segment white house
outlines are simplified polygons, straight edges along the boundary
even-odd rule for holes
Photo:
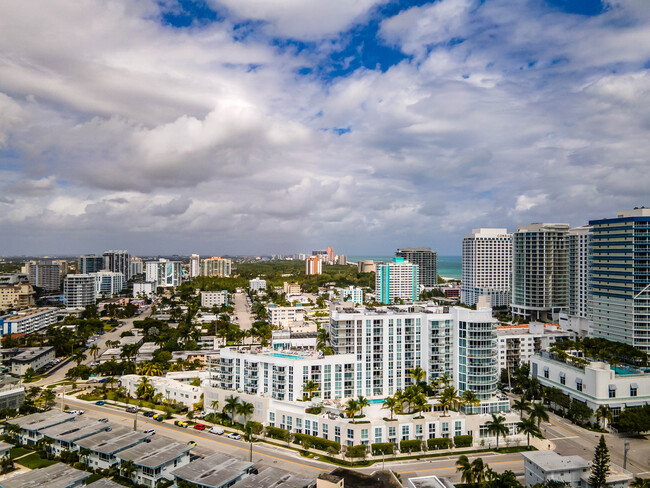
[[[87,449],[91,452],[88,456],[88,465],[95,469],[108,469],[119,462],[115,455],[124,450],[135,446],[143,442],[149,436],[141,432],[135,431],[129,428],[120,426],[113,426],[110,432],[106,431],[95,434],[76,441],[75,442],[79,449]]]

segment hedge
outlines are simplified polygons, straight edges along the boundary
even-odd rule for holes
[[[471,447],[473,444],[473,436],[471,435],[458,435],[453,438],[455,447],[459,448],[460,447]]]
[[[371,444],[371,451],[373,455],[386,454],[394,454],[394,445],[391,441],[387,443],[375,443]]]
[[[346,456],[352,458],[357,458],[364,457],[367,451],[367,446],[363,444],[355,446],[348,446],[346,450]]]
[[[319,437],[300,433],[296,433],[294,436],[294,441],[299,444],[303,444],[303,440],[307,440],[313,448],[321,450],[326,451],[330,448],[334,448],[336,452],[340,452],[341,446],[339,442],[337,442]]]
[[[451,447],[451,438],[432,438],[427,440],[427,446],[429,450],[446,449]]]
[[[402,453],[413,452],[418,452],[422,450],[422,440],[404,440],[400,442],[400,450]]]
[[[290,434],[288,430],[270,426],[267,426],[265,429],[266,436],[279,440],[285,441],[289,438]]]

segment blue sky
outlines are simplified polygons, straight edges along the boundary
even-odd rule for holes
[[[98,252],[108,248],[127,248],[140,255],[163,253],[244,254],[299,252],[329,246],[349,255],[389,254],[397,247],[427,245],[446,255],[458,255],[463,234],[477,227],[507,227],[542,221],[576,224],[648,203],[650,138],[647,108],[650,104],[650,11],[645,0],[610,2],[579,0],[448,0],[428,1],[344,0],[139,0],[91,1],[5,2],[0,8],[0,221],[0,255]]]

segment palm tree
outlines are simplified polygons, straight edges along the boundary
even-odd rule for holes
[[[391,415],[390,416],[391,421],[393,418],[393,414],[398,405],[396,398],[392,396],[388,396],[384,401],[382,405],[382,409],[389,409]]]
[[[472,465],[466,455],[461,455],[458,459],[456,463],[456,471],[461,473],[461,481],[469,485],[473,485],[475,483],[474,472],[472,468]]]
[[[607,426],[607,423],[613,421],[613,414],[611,410],[608,406],[604,405],[600,405],[596,411],[596,417],[599,422],[602,420],[603,430],[605,430]]]
[[[424,395],[422,394],[418,394],[413,400],[413,406],[416,413],[419,414],[426,409],[429,405]]]
[[[314,392],[318,391],[320,388],[318,384],[314,381],[312,380],[308,380],[303,386],[303,394],[309,396],[310,401],[314,397]]]
[[[215,412],[217,412],[219,407],[219,403],[218,400],[213,400],[210,404],[211,409]]]
[[[229,412],[231,412],[231,420],[234,424],[234,415],[237,409],[237,407],[239,403],[239,398],[233,395],[226,397],[225,407],[224,405],[223,409],[224,413]]]
[[[94,362],[95,361],[100,350],[99,346],[95,343],[94,343],[89,347],[88,351],[92,354]]]
[[[452,379],[447,373],[443,373],[445,374],[440,375],[437,379],[439,386],[446,387],[452,380]]]
[[[254,404],[244,401],[236,405],[236,413],[243,416],[244,420],[243,425],[245,426],[247,422],[248,417],[253,415],[254,411]]]
[[[485,423],[488,433],[496,435],[496,448],[498,451],[499,439],[500,436],[506,437],[509,432],[509,428],[505,424],[505,417],[492,414],[492,420],[490,420]]]
[[[78,352],[74,354],[73,359],[77,364],[78,367],[87,357],[83,352]]]
[[[129,479],[131,479],[134,474],[137,470],[137,469],[133,461],[127,460],[129,461],[123,461],[120,466],[120,471],[122,475]]]
[[[450,386],[446,386],[441,395],[439,401],[440,405],[444,408],[446,414],[448,409],[456,409],[460,402],[460,397],[458,396],[458,392],[453,385],[448,385]]]
[[[538,403],[533,403],[530,412],[530,418],[536,419],[538,428],[541,426],[541,421],[549,422],[549,417],[547,408],[540,402]]]
[[[536,424],[534,418],[528,418],[526,419],[522,419],[517,425],[518,431],[527,435],[527,446],[530,450],[530,436],[539,438],[543,438],[542,434],[539,428]]]
[[[470,405],[475,407],[479,406],[481,401],[477,394],[474,392],[470,390],[465,390],[462,395],[462,401],[464,405]]]
[[[523,412],[530,412],[531,408],[531,403],[523,396],[519,399],[513,401],[511,409],[520,412],[520,420],[523,420]]]
[[[363,408],[369,406],[370,404],[368,400],[368,399],[363,396],[359,395],[357,399],[358,408],[358,412],[362,415],[363,415]]]
[[[359,406],[358,401],[354,399],[350,399],[347,403],[344,412],[348,417],[348,418],[352,418],[352,422],[355,423],[355,419],[354,418],[355,414],[359,411]]]
[[[159,365],[155,363],[151,362],[146,362],[139,365],[137,372],[141,375],[150,376],[162,376],[163,372]]]
[[[90,449],[84,448],[80,448],[79,453],[80,458],[84,460],[84,464],[88,465],[88,456],[90,455],[91,451]]]
[[[42,394],[41,396],[47,408],[48,407],[54,402],[56,397],[55,396],[54,392],[50,389],[45,389]]]
[[[149,379],[146,377],[142,377],[136,389],[136,394],[138,398],[145,399],[151,397],[155,392],[155,390]]]
[[[472,471],[475,482],[478,486],[486,480],[486,466],[480,457],[471,462],[471,467]]]
[[[416,385],[425,380],[426,376],[426,372],[419,366],[415,368],[410,370],[409,373],[411,377],[415,382]]]
[[[633,488],[650,488],[650,479],[645,479],[637,477],[636,477],[630,486]]]

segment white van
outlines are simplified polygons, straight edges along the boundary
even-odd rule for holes
[[[224,434],[224,429],[220,427],[216,426],[213,426],[207,431],[214,434],[220,435]]]

